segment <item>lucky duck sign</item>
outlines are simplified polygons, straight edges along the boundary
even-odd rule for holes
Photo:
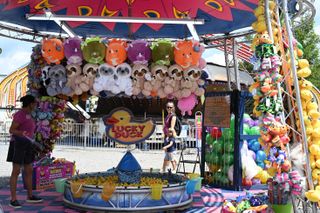
[[[109,115],[103,117],[104,124],[106,125],[106,133],[108,137],[114,140],[119,143],[128,145],[137,143],[142,142],[146,139],[150,137],[153,133],[155,129],[155,123],[151,119],[147,119],[143,121],[138,121],[134,119],[131,111],[126,108],[117,108],[111,111]]]

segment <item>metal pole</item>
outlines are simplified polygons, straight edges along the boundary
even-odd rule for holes
[[[273,34],[271,22],[271,20],[269,8],[269,0],[265,0],[264,3],[265,1],[265,15],[267,26],[268,33],[270,38],[272,41],[272,43],[274,43]]]
[[[285,23],[287,33],[288,37],[288,41],[290,56],[291,64],[291,68],[294,86],[297,94],[296,98],[297,106],[300,122],[301,127],[302,141],[305,153],[306,153],[306,171],[309,188],[310,189],[314,189],[314,187],[311,172],[309,156],[306,131],[303,117],[303,113],[300,95],[300,90],[298,81],[297,72],[295,65],[294,51],[293,44],[293,37],[289,20],[287,6],[287,0],[283,0],[283,8]],[[314,202],[312,206],[312,211],[315,213],[317,212],[316,204]]]
[[[227,45],[227,39],[224,39],[224,46],[225,62],[226,66],[227,80],[228,91],[231,91],[231,79],[230,75],[229,62],[228,58]]]
[[[233,41],[233,53],[234,67],[235,79],[236,83],[236,87],[239,92],[241,89],[240,82],[239,73],[238,66],[237,53],[236,55],[237,51],[237,45],[236,38],[233,38],[232,43]]]

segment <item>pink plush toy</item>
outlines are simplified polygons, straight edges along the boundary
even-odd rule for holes
[[[182,98],[178,100],[178,104],[177,105],[181,113],[183,117],[186,113],[187,112],[191,117],[193,108],[197,105],[198,101],[196,95],[192,93],[191,95],[185,98]]]
[[[82,63],[83,57],[81,48],[81,44],[82,40],[81,39],[77,37],[72,37],[74,38],[68,38],[64,43],[64,52],[65,56],[68,60],[67,63],[70,64],[74,64],[81,65]]]
[[[141,64],[148,65],[148,62],[151,58],[151,50],[147,41],[143,40],[136,40],[131,43],[128,48],[128,52],[127,54],[129,59],[131,63],[136,64]]]

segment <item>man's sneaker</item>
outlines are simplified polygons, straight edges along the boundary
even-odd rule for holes
[[[26,202],[31,203],[39,203],[43,201],[44,200],[38,197],[33,195],[31,196],[33,197],[29,197],[26,201]]]
[[[22,207],[18,201],[16,200],[14,201],[10,201],[9,207],[10,206],[14,208],[21,208]]]

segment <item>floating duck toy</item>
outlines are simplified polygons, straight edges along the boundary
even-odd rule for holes
[[[155,127],[154,122],[150,119],[142,121],[137,121],[133,119],[133,115],[131,111],[125,108],[118,108],[110,112],[110,114],[104,117],[103,120],[106,126],[106,130],[107,136],[116,141],[120,143],[128,145],[138,143],[136,142],[141,142],[148,138],[153,134]]]

